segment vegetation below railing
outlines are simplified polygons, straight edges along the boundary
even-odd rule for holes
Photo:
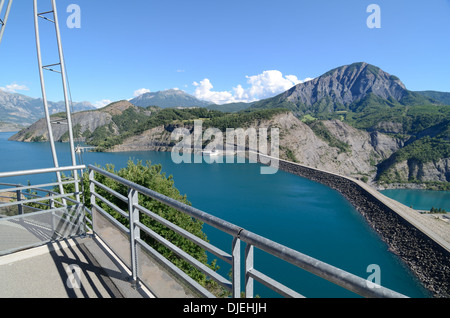
[[[162,165],[153,165],[149,162],[143,164],[140,160],[136,163],[129,161],[127,167],[116,171],[113,164],[106,165],[105,170],[118,176],[186,204],[191,205],[185,195],[180,194],[179,190],[174,185],[173,176],[167,176],[162,172]],[[202,239],[208,241],[207,237],[203,230],[203,223],[189,216],[144,195],[139,195],[139,205],[153,212]],[[215,282],[209,279],[201,272],[164,246],[148,236],[143,231],[140,238],[186,273],[192,278],[217,296],[226,296],[230,294]],[[141,213],[140,222],[212,269],[218,270],[215,259],[208,264],[208,259],[205,250],[145,215]],[[100,174],[95,174],[95,180],[122,195],[127,196],[128,188],[124,185],[114,181]],[[128,211],[128,205],[112,194],[98,187],[96,192],[125,212]],[[129,220],[103,202],[98,201],[98,205],[121,223],[129,229]],[[84,199],[87,207],[91,209],[90,202],[89,179],[87,171],[83,177]],[[74,185],[65,185],[65,191],[71,191]]]

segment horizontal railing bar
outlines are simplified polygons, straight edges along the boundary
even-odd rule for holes
[[[20,191],[29,190],[33,190],[47,192],[53,192],[50,190],[42,189],[40,188],[56,186],[60,184],[63,185],[72,184],[76,182],[74,181],[67,181],[65,182],[58,183],[56,182],[54,183],[44,184],[33,186],[23,186],[7,189],[0,189],[0,193],[9,192]]]
[[[4,172],[0,173],[0,178],[23,176],[30,175],[43,174],[56,172],[73,171],[79,170],[86,169],[86,165],[80,165],[76,166],[63,167],[55,168],[51,168],[39,169],[22,171],[10,172]]]
[[[56,208],[58,209],[49,210],[45,210],[37,212],[35,212],[29,215],[37,216],[50,213],[51,212],[53,212],[65,210],[65,208]],[[24,217],[24,215],[17,215],[15,216],[5,217],[0,219],[2,221],[8,221],[18,219],[23,219]]]
[[[115,196],[121,200],[126,203],[128,202],[128,198],[125,196],[106,186],[95,180],[92,180],[93,183],[97,186]]]
[[[155,220],[164,225],[170,229],[193,242],[199,246],[215,255],[226,262],[232,265],[232,256],[224,251],[196,236],[182,228],[168,221],[162,217],[151,211],[139,205],[135,205],[136,208],[150,217]]]
[[[242,229],[242,228],[216,217],[197,209],[180,202],[176,200],[165,196],[155,191],[151,190],[120,177],[112,173],[103,170],[99,168],[89,164],[89,169],[93,170],[105,176],[123,184],[137,191],[171,207],[172,207],[212,226],[224,232],[233,236],[237,236]]]
[[[25,205],[22,207],[25,207],[29,209],[31,209],[37,211],[42,211],[44,210],[34,207]],[[26,214],[28,214],[27,212]]]
[[[282,284],[273,279],[258,271],[254,269],[247,271],[248,275],[269,288],[273,290],[279,294],[285,297],[294,298],[305,298],[304,296],[296,292]]]
[[[38,203],[41,201],[43,201],[53,199],[64,198],[69,195],[72,195],[81,194],[81,192],[76,192],[67,194],[52,196],[44,197],[36,199],[25,200],[12,202],[8,203],[0,203],[0,207],[4,207],[20,205],[25,205],[29,203]]]
[[[106,204],[115,211],[117,212],[124,217],[128,219],[129,217],[128,213],[127,213],[105,198],[99,194],[95,192],[93,192],[92,195],[93,195],[98,199],[100,200]]]
[[[45,203],[41,202],[34,202],[34,204],[37,204],[45,206],[50,207],[50,204]],[[23,201],[14,201],[18,203],[18,205],[22,204]],[[26,206],[28,205],[23,205]]]
[[[4,183],[0,183],[0,186],[16,187],[19,187],[23,185],[20,184],[16,184]]]
[[[238,235],[241,240],[277,257],[320,277],[364,297],[383,297],[404,298],[405,296],[389,289],[380,286],[377,288],[368,288],[368,281],[364,279],[306,255],[248,231],[244,230]]]
[[[155,250],[146,243],[146,242],[139,238],[137,238],[136,241],[138,243],[159,262],[164,266],[170,269],[177,277],[181,279],[203,296],[209,298],[215,298],[215,296],[194,280],[184,272],[176,266]]]
[[[179,256],[185,260],[199,270],[213,279],[221,285],[226,288],[230,290],[232,289],[232,283],[216,272],[187,253],[155,232],[140,222],[136,222],[135,225],[137,225],[140,229]]]
[[[75,204],[77,204],[82,203],[80,202],[75,199],[69,198],[71,197],[66,197],[65,200],[69,201]],[[57,192],[49,191],[49,194],[55,195],[59,194]],[[58,201],[54,201],[54,203],[57,203],[63,206],[64,206],[64,204]]]
[[[0,196],[0,198],[7,199],[16,200],[17,198],[16,197],[6,196]]]
[[[84,205],[84,210],[90,215],[92,216],[92,211],[88,208],[85,206]]]

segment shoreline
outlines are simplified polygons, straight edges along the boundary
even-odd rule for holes
[[[387,245],[390,251],[399,257],[402,262],[407,266],[426,290],[434,297],[450,297],[450,224],[422,214],[380,193],[378,189],[362,181],[333,173],[305,166],[285,160],[279,158],[279,169],[323,184],[337,191],[360,212],[367,222]],[[391,188],[398,189],[408,189],[427,190],[414,183],[401,184],[397,183]],[[111,152],[144,151],[157,151],[170,152],[170,147],[154,147],[160,149],[123,149],[119,151],[108,151]],[[248,156],[247,150],[244,156]]]
[[[323,184],[337,191],[355,207],[388,246],[390,251],[397,255],[414,274],[425,288],[435,297],[450,297],[450,238],[441,239],[444,235],[450,236],[449,226],[443,233],[434,229],[435,220],[431,218],[421,218],[419,212],[409,208],[400,203],[381,194],[378,189],[362,181],[280,159],[279,169]],[[171,152],[171,147],[158,146],[157,149],[123,149],[119,151],[101,151],[106,152],[153,151]],[[412,189],[409,187],[399,187],[400,184],[396,184],[394,189]],[[247,150],[244,155],[249,155]]]
[[[358,180],[279,159],[279,169],[320,183],[337,191],[352,204],[387,245],[390,251],[399,257],[403,262],[415,275],[419,281],[432,296],[438,298],[442,297],[446,298],[450,297],[450,224],[442,224],[396,201],[385,196],[369,185]]]

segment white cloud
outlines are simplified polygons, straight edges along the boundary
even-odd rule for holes
[[[312,79],[299,80],[296,75],[288,75],[284,76],[280,71],[274,70],[268,70],[258,75],[250,76],[246,76],[247,80],[248,88],[245,88],[241,85],[236,86],[230,91],[213,91],[213,86],[209,79],[205,79],[199,83],[195,82],[193,84],[196,88],[194,94],[197,98],[210,101],[219,104],[235,102],[251,102],[267,98],[272,97],[285,91],[300,83],[305,82]]]
[[[94,107],[98,108],[102,108],[112,103],[112,101],[111,100],[103,99],[105,100],[98,101],[94,103],[93,104]]]
[[[136,90],[134,93],[134,97],[137,97],[146,93],[152,92],[150,90],[145,88],[143,88]]]
[[[193,85],[197,87],[194,93],[194,96],[202,100],[210,101],[217,104],[222,104],[235,101],[232,93],[226,91],[220,92],[216,92],[212,91],[213,87],[209,79],[205,78],[202,82],[201,80],[200,83],[194,82]]]
[[[28,87],[24,85],[20,85],[13,83],[14,84],[6,85],[6,87],[0,87],[0,91],[1,90],[5,92],[12,93],[17,93],[17,91],[28,91],[29,89]]]

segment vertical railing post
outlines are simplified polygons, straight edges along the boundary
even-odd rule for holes
[[[240,252],[240,240],[237,236],[233,239],[232,248],[232,258],[233,262],[232,269],[232,297],[235,298],[240,298],[241,286],[240,287],[241,279],[240,269],[241,265],[240,258],[241,257]]]
[[[249,272],[253,269],[254,265],[254,249],[253,245],[249,244],[247,244],[245,251],[245,292],[246,298],[253,298],[254,296],[254,281],[252,277],[250,277]]]
[[[22,194],[20,190],[17,190],[16,192],[17,202],[21,202],[22,198]],[[23,215],[23,206],[24,205],[20,204],[18,206],[18,213],[19,215]]]
[[[140,230],[136,223],[139,222],[139,211],[135,207],[138,203],[138,192],[133,189],[129,189],[128,194],[128,206],[129,214],[130,236],[131,263],[132,277],[132,284],[135,289],[137,287],[138,267],[138,260],[136,243],[136,239],[140,237]]]
[[[95,212],[94,214],[95,195],[94,197],[95,189],[95,185],[93,182],[95,179],[95,175],[94,170],[90,169],[89,170],[89,182],[90,198],[92,223],[92,230],[94,237],[95,235],[96,230],[95,227],[94,216]]]

